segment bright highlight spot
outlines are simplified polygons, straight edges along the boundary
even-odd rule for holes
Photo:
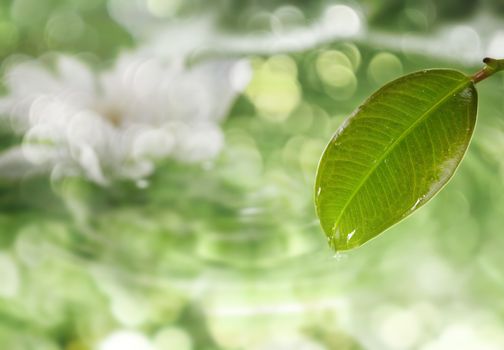
[[[1,278],[0,289],[0,298],[8,298],[15,297],[18,292],[20,284],[20,278],[17,266],[12,258],[8,255],[4,253],[0,253],[0,274]]]
[[[504,57],[504,31],[498,31],[493,35],[487,50],[487,55],[488,57],[492,57],[499,58]]]
[[[349,43],[343,43],[340,48],[341,52],[345,54],[349,59],[352,65],[352,68],[355,73],[361,64],[362,58],[360,51],[357,47],[356,45]]]
[[[337,34],[341,36],[354,36],[360,31],[361,27],[361,21],[358,15],[355,10],[348,6],[344,5],[335,5],[329,7],[326,11],[323,18],[323,25],[324,29],[330,32]]]
[[[398,57],[390,53],[383,52],[375,55],[372,59],[369,65],[368,70],[368,76],[370,80],[379,85],[382,85],[392,80],[397,78],[403,74],[403,66],[401,62]]]
[[[175,15],[179,9],[182,3],[182,0],[147,0],[147,8],[149,12],[153,15],[157,17],[171,17]]]
[[[353,71],[353,65],[347,56],[340,51],[330,50],[322,53],[317,57],[315,65],[316,65],[317,74],[325,85],[328,94],[335,99],[340,100],[344,100],[350,98],[355,93],[357,86],[357,79]]]
[[[98,347],[98,350],[155,350],[148,338],[141,333],[136,331],[128,330],[121,330],[115,332],[111,334],[102,341]]]
[[[252,81],[247,89],[246,93],[257,109],[261,117],[270,121],[277,122],[282,122],[286,120],[292,111],[296,108],[300,101],[301,97],[301,90],[297,78],[297,66],[293,59],[285,55],[278,55],[272,57],[263,63],[256,64],[256,70]]]
[[[231,86],[236,92],[240,92],[244,91],[247,86],[250,82],[253,75],[253,71],[249,61],[247,60],[240,60],[235,64],[231,70],[230,75],[230,82]]]
[[[391,310],[384,315],[378,327],[378,334],[381,340],[386,344],[388,349],[407,349],[414,348],[414,346],[419,340],[422,334],[422,325],[419,319],[415,313],[411,311],[397,309],[399,310]]]
[[[193,350],[193,343],[191,338],[187,332],[180,328],[175,327],[171,327],[162,329],[156,334],[153,341],[155,350],[170,350],[174,349],[179,350]]]
[[[475,58],[475,55],[481,55],[481,42],[479,34],[471,27],[467,26],[457,26],[448,33],[448,46],[450,50],[452,56],[458,58],[463,61],[467,60],[468,61]]]

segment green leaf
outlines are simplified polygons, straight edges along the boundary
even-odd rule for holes
[[[319,164],[315,187],[315,202],[319,218],[331,246],[336,250],[345,250],[360,246],[410,214],[431,199],[450,179],[464,155],[470,141],[475,125],[477,109],[477,92],[471,79],[462,73],[454,70],[437,69],[416,72],[391,82],[376,92],[350,116],[338,130],[325,149]]]

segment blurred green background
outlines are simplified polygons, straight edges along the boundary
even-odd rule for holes
[[[313,209],[313,182],[320,153],[335,130],[364,99],[383,84],[403,74],[425,68],[450,67],[472,74],[486,55],[504,58],[504,7],[500,0],[341,1],[225,0],[5,0],[0,3],[0,49],[2,81],[0,163],[0,348],[12,350],[215,350],[350,349],[493,350],[504,349],[504,122],[504,74],[478,85],[480,100],[478,124],[469,152],[450,184],[426,206],[365,246],[345,254],[334,254],[328,246]]]

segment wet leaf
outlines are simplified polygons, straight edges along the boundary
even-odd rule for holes
[[[477,106],[477,92],[471,79],[458,71],[437,69],[418,72],[400,78],[386,85],[376,92],[350,116],[338,130],[326,148],[320,161],[316,178],[315,199],[318,216],[331,245],[336,250],[345,250],[360,246],[410,214],[431,199],[450,179],[464,155],[469,143],[475,126]]]

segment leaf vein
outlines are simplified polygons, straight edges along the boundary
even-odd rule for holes
[[[383,154],[377,160],[357,185],[347,201],[342,208],[340,213],[335,221],[333,227],[337,228],[346,210],[354,198],[372,174],[382,162],[404,138],[405,138],[420,124],[431,115],[430,114],[439,108],[454,94],[459,92],[470,84],[470,80],[466,80],[459,84],[436,103],[428,109],[409,127],[393,142],[385,149]]]

